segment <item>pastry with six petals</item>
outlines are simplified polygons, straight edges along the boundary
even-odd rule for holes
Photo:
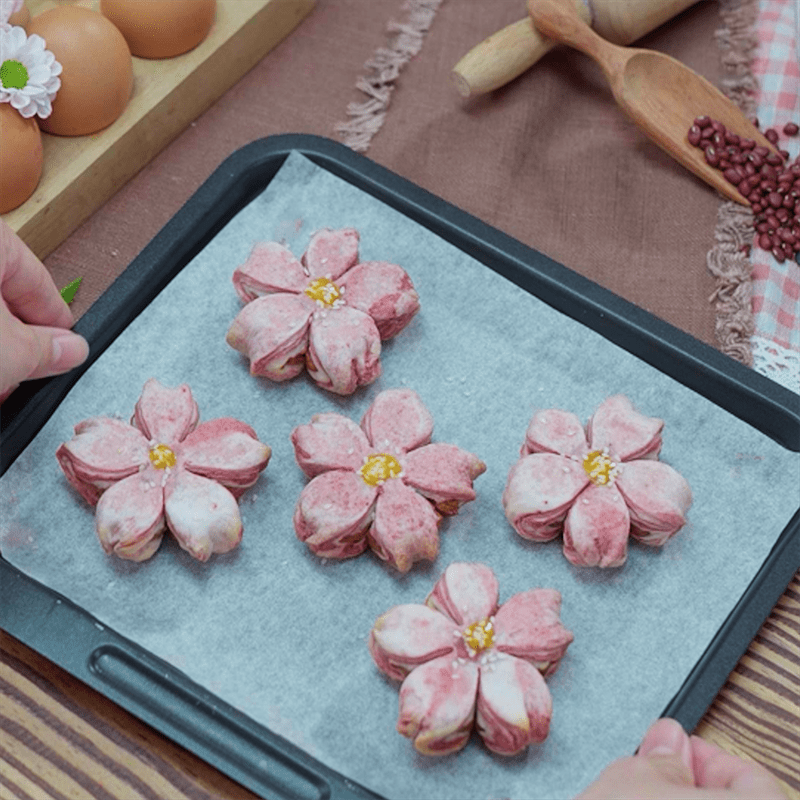
[[[498,583],[492,570],[483,564],[457,562],[449,565],[422,605],[410,604],[395,606],[376,620],[367,644],[378,668],[392,679],[401,681],[397,731],[412,740],[417,751],[426,755],[444,755],[460,750],[467,742],[474,725],[489,750],[502,755],[514,755],[530,745],[543,742],[548,736],[552,713],[552,699],[544,678],[554,673],[574,636],[560,622],[561,594],[553,589],[533,589],[517,593],[498,608]]]
[[[304,368],[321,387],[341,395],[351,395],[358,386],[369,384],[381,374],[381,341],[400,333],[419,309],[419,299],[410,278],[401,267],[387,262],[358,260],[359,233],[353,229],[332,230],[323,229],[313,235],[301,260],[296,259],[287,248],[277,242],[257,243],[246,262],[233,273],[234,288],[246,305],[232,323],[226,336],[227,343],[250,359],[250,373],[280,382],[296,377]]]
[[[369,546],[382,558],[404,573],[419,559],[435,559],[439,549],[438,525],[442,515],[455,515],[462,504],[476,498],[472,481],[486,470],[485,464],[475,456],[453,445],[430,442],[433,429],[433,418],[416,393],[407,389],[391,389],[379,393],[362,419],[360,427],[346,417],[332,412],[314,415],[310,423],[293,429],[291,439],[298,464],[311,480],[301,492],[294,515],[295,534],[318,556],[341,559],[359,555]]]
[[[688,482],[672,467],[657,460],[661,445],[662,420],[641,415],[625,395],[615,395],[602,402],[584,429],[573,413],[557,409],[542,410],[535,413],[528,428],[520,459],[510,471],[502,500],[507,519],[521,537],[542,542],[555,538],[563,531],[563,553],[576,566],[618,567],[626,561],[629,534],[646,545],[661,546],[685,524],[692,497]]]
[[[165,528],[171,531],[182,548],[200,561],[207,561],[211,554],[228,552],[238,545],[244,532],[236,498],[253,485],[271,457],[271,448],[260,442],[251,426],[232,418],[218,418],[198,424],[199,411],[188,384],[168,389],[152,378],[145,383],[130,424],[114,418],[94,417],[76,424],[74,438],[58,447],[56,457],[67,479],[89,504],[96,505],[96,533],[105,551],[129,560],[142,561],[151,557],[159,547]]]

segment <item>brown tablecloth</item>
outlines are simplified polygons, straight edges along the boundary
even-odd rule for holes
[[[399,75],[386,119],[366,154],[372,159],[548,255],[708,343],[714,344],[714,311],[708,301],[716,283],[706,268],[706,254],[712,246],[719,196],[650,143],[617,108],[599,67],[583,55],[560,47],[511,84],[487,96],[464,102],[448,80],[451,68],[467,50],[498,29],[524,16],[522,0],[447,0],[439,7],[422,49]],[[72,309],[80,316],[227,155],[256,138],[287,132],[312,133],[337,139],[336,126],[347,120],[346,105],[364,98],[355,86],[376,46],[388,43],[387,21],[402,22],[407,12],[400,0],[319,0],[318,7],[300,27],[45,260],[60,287],[81,274],[86,278]],[[642,44],[670,53],[715,82],[720,76],[720,58],[714,35],[720,24],[718,3],[702,1],[644,40]]]

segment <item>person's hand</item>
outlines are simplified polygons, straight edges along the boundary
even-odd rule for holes
[[[0,403],[23,381],[67,372],[85,361],[90,350],[84,338],[68,330],[74,323],[71,312],[44,266],[4,221],[0,220]]]
[[[675,720],[665,718],[656,721],[647,732],[636,755],[615,761],[604,770],[597,779],[578,796],[575,800],[788,800],[775,779],[762,767],[734,756],[696,736],[688,736]]]

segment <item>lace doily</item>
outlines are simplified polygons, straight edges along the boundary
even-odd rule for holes
[[[769,340],[755,335],[751,337],[751,342],[754,361],[753,366],[755,370],[778,383],[793,392],[800,395],[800,353],[780,346]]]

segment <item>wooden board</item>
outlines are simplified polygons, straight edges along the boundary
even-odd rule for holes
[[[208,36],[196,49],[175,58],[159,60],[133,58],[134,86],[132,98],[121,117],[105,130],[91,136],[61,137],[44,134],[44,169],[42,179],[33,196],[18,208],[4,215],[4,219],[40,258],[44,258],[193,121],[292,31],[313,8],[317,0],[217,0],[216,20]],[[52,0],[27,0],[32,16],[55,5]],[[80,5],[98,9],[100,0],[84,1]]]

